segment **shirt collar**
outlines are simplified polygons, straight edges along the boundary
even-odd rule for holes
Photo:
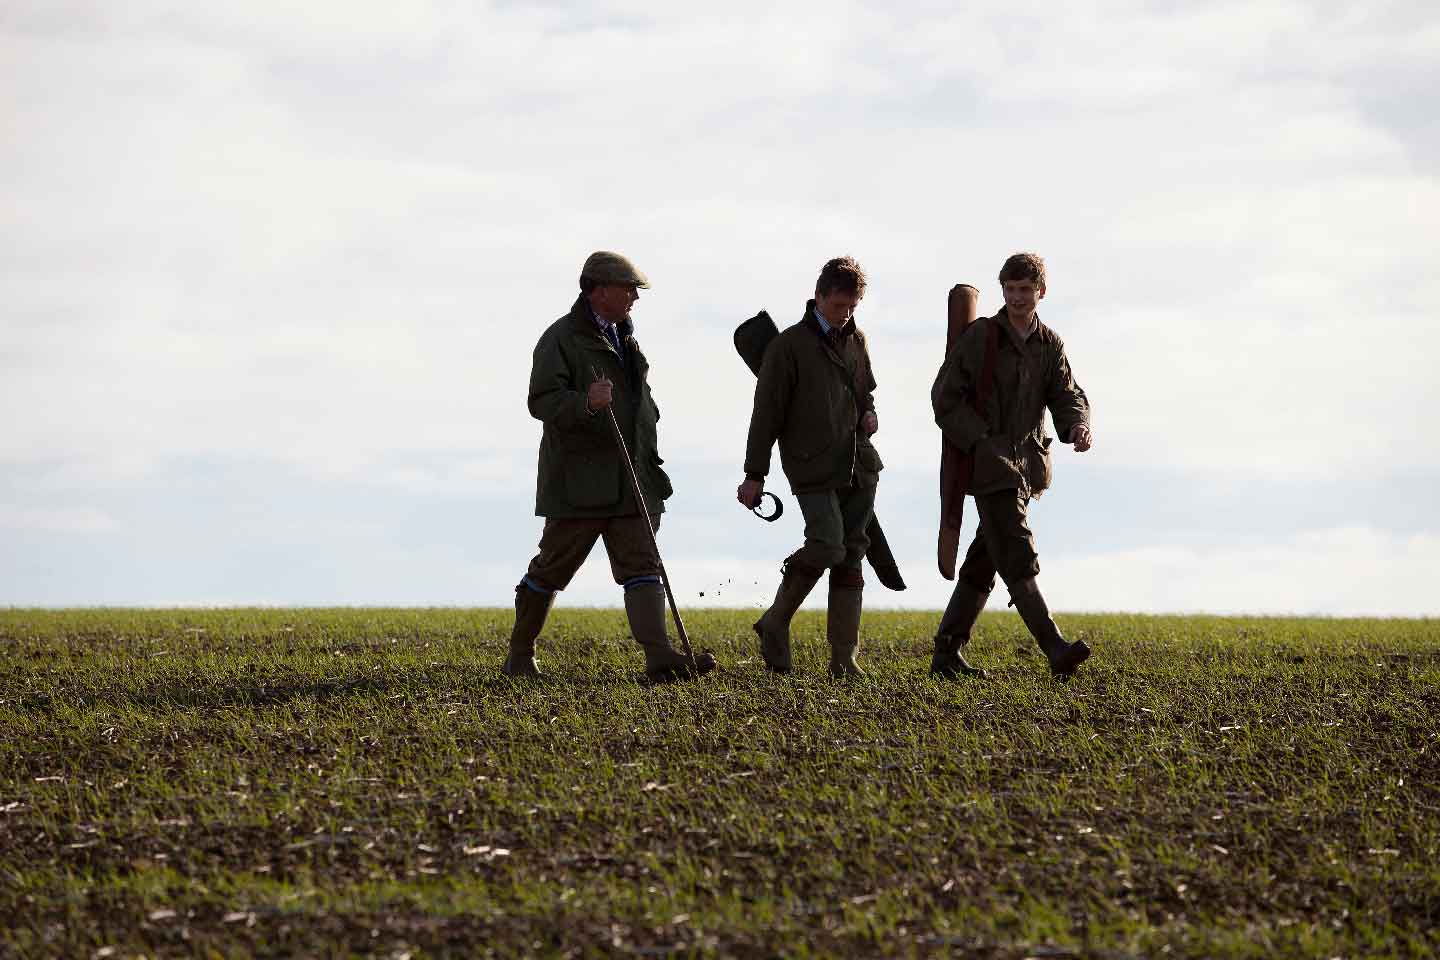
[[[633,322],[629,320],[623,320],[617,323],[610,323],[602,319],[592,306],[587,303],[586,306],[590,313],[591,318],[597,329],[607,337],[613,334],[622,339],[633,334]]]
[[[812,306],[812,311],[819,325],[821,331],[824,335],[842,338],[848,336],[853,327],[853,320],[838,327],[832,324],[827,320],[816,306]]]

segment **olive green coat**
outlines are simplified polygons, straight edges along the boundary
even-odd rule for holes
[[[948,441],[960,449],[974,452],[975,462],[970,494],[985,494],[1016,488],[1036,497],[1051,485],[1051,438],[1044,430],[1044,412],[1049,409],[1059,437],[1067,439],[1076,425],[1089,423],[1090,411],[1087,395],[1074,380],[1061,338],[1037,319],[1036,329],[1022,345],[1003,308],[994,318],[980,318],[963,333],[941,368],[932,388],[932,403],[936,421]],[[972,397],[983,368],[986,338],[991,324],[1000,325],[999,346],[993,384],[984,419],[973,410]]]
[[[545,329],[534,350],[528,397],[528,411],[544,424],[538,455],[536,514],[551,519],[611,517],[638,513],[630,479],[614,439],[608,413],[601,411],[592,415],[586,408],[587,391],[597,372],[613,382],[613,408],[636,469],[650,514],[660,514],[673,490],[658,453],[657,423],[660,415],[648,384],[648,362],[635,339],[628,321],[618,325],[626,357],[624,363],[596,326],[588,303],[582,295],[569,312]]]
[[[811,299],[802,320],[781,332],[766,349],[756,385],[744,467],[747,478],[763,480],[770,471],[771,449],[778,439],[782,468],[795,495],[841,489],[858,482],[861,486],[875,486],[883,464],[874,446],[858,425],[863,415],[874,410],[873,392],[876,387],[864,334],[851,322],[836,344],[822,335]]]

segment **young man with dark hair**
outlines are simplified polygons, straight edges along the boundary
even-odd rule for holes
[[[784,674],[792,669],[789,628],[793,616],[826,569],[830,570],[827,621],[830,675],[839,678],[863,674],[856,661],[864,581],[860,566],[870,541],[865,532],[872,513],[882,462],[870,439],[879,427],[872,394],[876,388],[865,338],[853,318],[866,289],[866,277],[855,259],[843,256],[825,263],[801,321],[781,332],[766,349],[757,381],[744,465],[745,478],[737,490],[737,500],[748,509],[759,503],[770,468],[771,448],[778,441],[782,467],[804,516],[804,544],[782,563],[782,579],[773,604],[754,625],[766,667]]]
[[[957,574],[956,585],[936,633],[931,673],[946,678],[984,673],[967,662],[962,652],[993,588],[996,572],[1006,584],[1014,605],[1058,676],[1070,676],[1091,653],[1084,641],[1067,643],[1052,619],[1036,582],[1040,567],[1026,512],[1031,498],[1040,496],[1051,483],[1050,437],[1044,431],[1044,414],[1048,408],[1060,439],[1082,453],[1091,447],[1090,408],[1086,395],[1073,378],[1061,337],[1040,321],[1035,308],[1046,293],[1045,262],[1035,253],[1017,253],[1006,260],[999,274],[1005,305],[994,317],[977,319],[959,338],[932,386],[932,403],[937,424],[952,445],[973,455],[973,477],[970,486],[980,520],[976,535]],[[975,409],[976,392],[987,378],[991,385],[980,413]],[[991,372],[986,376],[987,356],[993,358]]]
[[[579,282],[581,293],[568,312],[545,329],[534,350],[528,397],[529,412],[544,424],[539,448],[536,511],[545,520],[538,551],[516,589],[516,618],[502,672],[511,677],[538,677],[534,647],[556,593],[566,587],[599,538],[604,540],[615,581],[624,588],[624,602],[632,634],[644,651],[646,676],[659,683],[713,670],[716,661],[708,652],[696,656],[694,663],[674,650],[666,633],[666,599],[660,575],[660,559],[609,423],[612,410],[633,462],[649,515],[656,526],[672,489],[658,453],[658,409],[648,385],[649,363],[634,337],[630,310],[649,281],[621,254],[600,250],[585,260]]]

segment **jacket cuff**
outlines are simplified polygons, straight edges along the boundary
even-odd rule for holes
[[[759,482],[763,483],[765,480],[765,474],[751,471],[746,471],[745,476],[746,480]]]

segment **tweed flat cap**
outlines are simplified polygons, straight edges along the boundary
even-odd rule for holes
[[[589,255],[582,268],[581,277],[590,279],[601,285],[634,286],[641,288],[650,288],[649,280],[634,265],[630,260],[621,254],[609,251],[598,251]]]

